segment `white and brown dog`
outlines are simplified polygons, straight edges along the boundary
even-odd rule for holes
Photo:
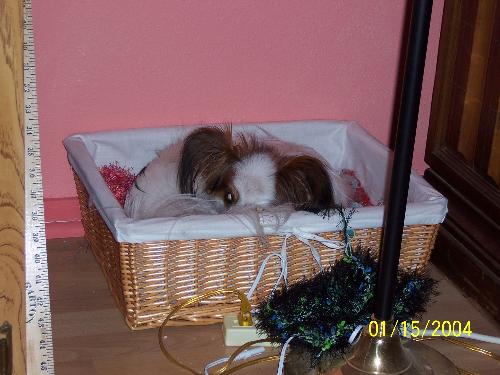
[[[262,207],[273,205],[291,204],[295,210],[303,210],[315,213],[326,212],[341,204],[346,205],[349,199],[349,188],[341,177],[335,175],[319,157],[303,152],[295,153],[291,155],[284,151],[287,147],[276,147],[277,143],[259,139],[253,135],[238,134],[234,139],[231,126],[218,127],[210,126],[196,129],[182,141],[165,149],[139,173],[135,182],[128,194],[125,204],[125,210],[128,216],[136,219],[179,215],[178,208],[183,207],[183,214],[204,213],[221,213],[237,207]],[[180,200],[187,204],[173,204]]]

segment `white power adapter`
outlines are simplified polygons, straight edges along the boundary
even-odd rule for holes
[[[248,342],[261,339],[265,339],[266,337],[258,334],[255,325],[255,320],[253,325],[249,326],[243,326],[239,324],[237,314],[228,314],[224,315],[223,326],[224,342],[226,346],[240,346]],[[264,343],[259,343],[258,346],[273,346],[273,343],[266,342]]]

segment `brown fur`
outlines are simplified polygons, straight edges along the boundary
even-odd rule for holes
[[[219,190],[223,181],[225,175],[229,172],[231,167],[238,159],[237,154],[233,148],[232,141],[232,129],[229,125],[224,127],[205,127],[195,130],[185,139],[181,154],[181,157],[178,174],[178,182],[181,194],[197,194],[195,184],[197,178],[200,177],[205,181],[206,193],[211,194],[214,190]]]
[[[238,134],[238,142],[234,147],[240,160],[250,155],[255,154],[260,154],[265,153],[269,154],[275,158],[278,158],[278,156],[274,150],[269,146],[260,141],[256,136],[252,134],[250,135]]]
[[[278,172],[276,177],[277,203],[290,203],[294,204],[296,210],[303,210],[315,213],[324,212],[335,207],[332,184],[326,167],[321,161],[316,158],[307,155],[284,157],[279,160],[278,165]]]
[[[296,156],[284,156],[279,154],[269,146],[258,140],[255,136],[239,134],[237,143],[233,145],[231,125],[223,127],[203,127],[192,132],[186,139],[183,146],[178,175],[178,182],[181,193],[195,195],[202,192],[196,192],[196,178],[201,177],[205,183],[205,193],[223,199],[226,209],[238,203],[238,193],[232,183],[232,179],[234,175],[234,165],[239,161],[250,155],[257,153],[267,153],[276,161],[278,171],[276,175],[276,204],[292,203],[296,210],[304,210],[316,213],[325,212],[335,207],[332,184],[326,167],[323,162],[314,157],[306,155]]]

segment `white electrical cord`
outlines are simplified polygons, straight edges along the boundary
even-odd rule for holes
[[[469,334],[457,336],[452,337],[459,338],[463,338],[475,340],[489,343],[498,344],[500,345],[500,337],[491,336],[480,334],[474,333]],[[286,351],[288,347],[290,342],[295,336],[291,336],[285,343],[282,348],[277,373],[277,375],[282,375],[283,373],[284,363],[286,355]],[[360,333],[364,326],[360,325],[355,328],[355,329],[350,336],[348,341],[352,346],[355,343]],[[439,336],[446,337],[442,330],[424,333],[424,337]],[[412,333],[417,333],[417,330],[411,332],[407,332],[407,335],[402,337],[410,338]]]
[[[355,341],[356,341],[358,337],[360,332],[364,327],[363,325],[358,325],[354,330],[350,336],[348,340],[349,344],[352,345],[353,345]]]
[[[284,343],[280,354],[280,358],[278,366],[277,375],[281,375],[283,374],[285,358],[286,358],[286,352],[288,347],[290,343],[295,337],[295,335],[292,335],[292,336],[288,338],[286,342]]]
[[[281,348],[280,358],[277,371],[277,375],[282,375],[283,373],[284,368],[284,364],[286,357],[286,351],[290,343],[295,337],[295,335],[292,335],[283,345],[282,350]],[[355,342],[364,326],[360,325],[355,328],[353,332],[350,336],[348,341],[352,346],[354,342]]]
[[[490,336],[482,334],[475,333],[471,333],[470,336],[462,336],[462,338],[466,338],[479,341],[500,345],[500,337]]]
[[[257,347],[249,349],[248,349],[244,351],[237,356],[236,355],[235,361],[238,361],[250,358],[259,354],[263,353],[266,349],[263,347]],[[210,375],[209,373],[209,369],[227,362],[228,361],[230,357],[224,357],[209,363],[205,367],[205,372],[204,370],[205,375]]]
[[[273,288],[273,293],[283,279],[287,286],[287,241],[292,234],[301,242],[308,246],[314,259],[322,271],[323,269],[319,253],[309,240],[313,240],[321,243],[327,247],[334,250],[340,250],[351,246],[349,240],[346,246],[344,242],[326,239],[320,236],[300,230],[294,227],[292,233],[285,233],[280,253],[275,252],[268,255],[261,264],[257,276],[247,294],[247,298],[250,299],[255,291],[263,275],[264,270],[269,260],[276,255],[280,260],[281,272]],[[283,345],[278,366],[277,375],[282,375],[283,373],[287,349],[291,341],[294,339],[295,335],[291,335]],[[228,358],[222,358],[208,364],[205,368],[205,375],[209,375],[208,369],[226,362]],[[351,344],[358,336],[363,326],[358,326],[350,336],[349,341]],[[245,351],[236,358],[240,360],[240,357]],[[257,353],[250,355],[251,357]]]
[[[461,333],[459,336],[454,335],[450,335],[449,332],[445,334],[442,330],[432,330],[434,331],[424,332],[423,337],[438,337],[468,339],[480,341],[500,345],[500,337],[490,336],[482,334],[475,333],[465,334]],[[408,338],[418,337],[422,337],[422,334],[417,330],[410,331],[406,332],[406,336],[400,329],[401,336]]]
[[[286,233],[282,244],[281,253],[272,253],[267,256],[261,264],[258,274],[246,296],[251,298],[262,276],[268,261],[274,256],[280,258],[281,268],[281,272],[275,285],[273,291],[273,293],[283,278],[287,284],[287,261],[286,254],[288,238],[292,235],[309,247],[313,257],[322,270],[322,267],[319,254],[315,248],[308,240],[317,241],[334,250],[339,250],[343,248],[350,247],[350,241],[346,244],[339,241],[328,240],[317,235],[302,231],[294,228],[292,233]],[[500,345],[500,337],[491,336],[475,333],[470,334],[448,335],[449,337],[469,339]],[[283,375],[286,352],[290,342],[294,339],[295,335],[291,335],[283,345],[281,352],[277,371],[277,375]],[[257,347],[256,348],[247,350],[238,355],[237,360],[245,359],[263,352],[265,348]],[[364,326],[358,325],[349,337],[349,344],[354,345],[360,333]],[[423,337],[434,337],[438,336],[447,337],[442,330],[432,330],[434,331],[424,332]],[[222,358],[207,365],[205,369],[205,375],[209,375],[208,369],[215,366],[226,362],[229,358]],[[406,331],[406,336],[400,328],[401,336],[408,338],[416,337],[419,331]]]
[[[272,292],[274,292],[281,282],[282,278],[287,286],[287,269],[286,246],[286,241],[291,235],[287,234],[284,239],[280,253],[276,252],[269,254],[262,262],[257,275],[251,287],[245,296],[250,300],[258,285],[263,275],[266,266],[268,261],[274,256],[279,258],[280,262],[281,272],[273,288]]]

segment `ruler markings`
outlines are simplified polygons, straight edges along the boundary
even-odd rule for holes
[[[44,217],[39,131],[37,95],[36,90],[36,73],[31,0],[24,0],[24,81],[25,121],[25,222],[26,230],[25,243],[26,265],[26,327],[27,349],[27,375],[54,375],[54,369],[48,271]]]

